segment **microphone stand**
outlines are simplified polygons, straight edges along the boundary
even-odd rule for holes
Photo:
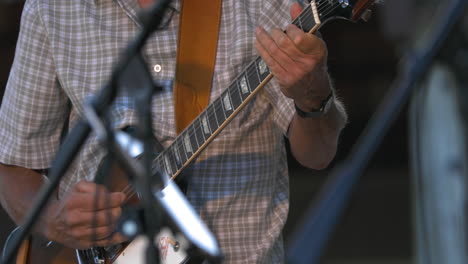
[[[1,263],[4,264],[11,263],[15,254],[19,248],[21,243],[27,236],[30,232],[35,222],[40,216],[47,202],[59,184],[63,176],[81,148],[91,131],[91,121],[97,130],[99,126],[96,121],[80,120],[77,124],[70,132],[56,156],[51,165],[49,176],[49,183],[41,188],[37,196],[36,201],[29,213],[25,216],[22,227],[16,236],[12,238],[12,245],[5,253]],[[164,12],[169,5],[170,0],[160,0],[150,8],[142,20],[143,25],[142,29],[135,39],[130,43],[113,70],[110,80],[96,96],[90,101],[89,106],[92,111],[88,111],[87,117],[103,117],[106,113],[117,94],[118,86],[121,74],[125,71],[135,56],[139,56],[140,52],[146,41],[151,34],[159,25],[162,19]],[[137,166],[121,153],[117,153],[116,158],[121,161],[123,166],[126,171],[131,171],[130,175],[139,175],[138,178],[144,178],[144,171]],[[112,134],[108,134],[112,138]]]
[[[414,85],[425,73],[440,50],[447,37],[464,13],[468,0],[452,0],[436,25],[433,37],[426,42],[424,46],[405,57],[397,79],[393,83],[391,88],[352,150],[349,158],[332,171],[329,179],[319,194],[317,202],[307,211],[301,228],[294,233],[287,254],[287,264],[303,264],[318,263],[325,244],[344,209],[353,189],[363,170],[380,143],[385,133],[396,118],[413,90]]]
[[[156,199],[154,199],[154,187],[159,191],[165,186],[165,180],[160,172],[153,173],[152,166],[153,157],[155,152],[153,146],[152,112],[151,111],[153,93],[162,89],[154,86],[152,78],[141,54],[137,54],[130,63],[128,69],[122,77],[122,82],[127,83],[127,87],[133,86],[132,92],[134,96],[136,108],[140,125],[137,130],[137,136],[141,141],[143,147],[143,151],[141,155],[143,166],[144,176],[133,181],[140,195],[140,201],[143,206],[143,215],[140,224],[144,225],[140,229],[144,230],[148,240],[146,255],[146,263],[158,264],[160,259],[158,255],[159,251],[153,242],[154,238],[158,233],[162,224],[162,215],[157,213],[161,211],[161,203]]]

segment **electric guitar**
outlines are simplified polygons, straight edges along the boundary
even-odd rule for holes
[[[261,57],[256,57],[220,96],[215,100],[179,135],[171,145],[160,153],[153,161],[154,168],[159,168],[166,171],[169,176],[173,179],[178,176],[181,172],[220,132],[234,117],[260,90],[273,76],[268,67]],[[41,263],[64,264],[74,263],[85,264],[110,264],[139,263],[133,257],[129,257],[137,244],[142,244],[138,239],[130,242],[109,247],[96,247],[85,250],[74,250],[38,237],[32,236],[22,244],[16,260],[17,264],[37,264]],[[308,33],[313,34],[325,23],[335,19],[344,19],[355,21],[362,19],[367,21],[371,12],[369,8],[379,1],[375,0],[313,0],[292,23]],[[160,251],[164,253],[160,263],[168,263],[172,264],[187,263],[191,261],[182,245],[186,243],[182,238],[176,238],[167,230],[163,230],[156,239],[159,246]],[[130,198],[134,193],[133,189],[127,182],[123,182],[111,187],[112,190],[124,191]],[[5,246],[8,247],[8,240]]]

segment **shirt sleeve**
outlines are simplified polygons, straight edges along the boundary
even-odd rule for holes
[[[38,1],[26,1],[21,20],[20,33],[17,44],[15,57],[8,81],[0,110],[0,162],[5,164],[14,165],[35,169],[41,169],[48,168],[60,143],[61,135],[69,113],[69,104],[68,99],[62,89],[57,78],[49,41],[40,13]]]
[[[287,136],[287,132],[295,112],[294,101],[283,94],[280,89],[278,84],[274,78],[273,78],[265,89],[267,98],[273,107],[273,120],[276,126],[281,132],[285,136]]]

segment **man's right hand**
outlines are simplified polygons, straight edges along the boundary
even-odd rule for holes
[[[124,203],[126,198],[125,194],[121,192],[110,192],[103,186],[90,182],[80,181],[63,197],[49,206],[45,218],[46,228],[42,231],[47,238],[65,245],[72,248],[83,249],[89,248],[95,246],[106,246],[123,242],[127,239],[124,236],[116,232],[117,223],[122,211],[121,207]]]

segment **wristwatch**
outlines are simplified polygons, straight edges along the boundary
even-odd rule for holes
[[[334,100],[334,94],[332,90],[329,95],[322,101],[320,107],[309,112],[306,112],[302,110],[295,104],[295,108],[298,115],[303,118],[315,118],[320,117],[326,114],[330,109]]]

